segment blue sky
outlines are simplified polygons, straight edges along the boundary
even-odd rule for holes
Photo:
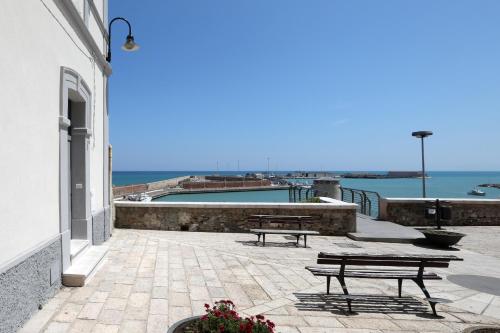
[[[132,22],[134,35],[141,48],[137,53],[123,53],[118,47],[127,29],[119,23],[113,26],[113,74],[110,79],[111,138],[114,170],[215,170],[218,160],[220,170],[235,170],[239,159],[241,170],[266,169],[268,156],[273,170],[416,170],[420,168],[420,149],[418,141],[410,136],[413,130],[432,130],[435,134],[425,142],[427,165],[429,170],[500,170],[500,1],[418,0],[353,0],[183,0],[153,1],[111,0],[109,17],[124,16]]]

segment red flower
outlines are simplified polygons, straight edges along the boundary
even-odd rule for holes
[[[256,318],[259,320],[263,320],[264,318],[264,316],[260,314],[256,315]]]
[[[210,305],[205,303],[204,306],[204,307],[208,309],[209,307],[210,309]]]

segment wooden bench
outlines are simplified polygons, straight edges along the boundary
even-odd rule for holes
[[[350,295],[346,286],[345,278],[393,279],[398,279],[398,296],[401,297],[402,287],[403,280],[411,280],[417,284],[424,294],[431,307],[433,314],[437,316],[435,305],[439,303],[449,303],[449,300],[431,297],[424,284],[424,280],[441,280],[442,278],[435,273],[423,271],[427,267],[448,268],[450,261],[461,261],[463,259],[450,255],[405,255],[389,254],[385,255],[351,254],[338,254],[319,252],[317,262],[318,264],[335,265],[339,267],[325,267],[309,266],[305,268],[316,276],[325,276],[327,284],[326,288],[329,295],[330,291],[330,283],[331,277],[337,278],[343,290],[346,301],[350,312],[352,312],[351,305],[351,301],[361,297]],[[384,266],[384,268],[346,268],[346,266]],[[388,268],[386,267],[398,267],[398,269]]]
[[[319,235],[319,232],[313,231],[306,231],[302,230],[303,224],[307,224],[317,222],[317,217],[305,215],[301,216],[285,215],[250,215],[247,220],[249,223],[259,223],[259,229],[250,229],[250,231],[258,236],[258,243],[262,235],[263,239],[263,246],[265,246],[265,234],[285,234],[294,236],[298,239],[296,244],[298,248],[300,236],[304,236],[304,247],[307,247],[307,235]],[[298,230],[269,229],[263,229],[263,223],[274,224],[285,224],[298,225]]]
[[[281,215],[250,215],[247,220],[248,222],[253,223],[259,223],[259,228],[262,229],[263,223],[274,224],[278,223],[281,224],[289,224],[298,225],[301,231],[303,224],[307,224],[318,221],[318,218],[314,216],[303,216]]]
[[[304,238],[304,247],[307,247],[307,235],[319,235],[319,232],[315,231],[303,230],[292,230],[270,229],[250,229],[250,232],[256,234],[258,237],[258,241],[256,242],[260,242],[260,238],[262,235],[263,242],[263,246],[265,246],[265,238],[266,234],[282,234],[295,236],[297,240],[296,241],[296,245],[298,248],[299,244],[299,240],[302,235]]]

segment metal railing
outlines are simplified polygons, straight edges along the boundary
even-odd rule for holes
[[[345,202],[355,203],[358,204],[358,212],[362,214],[377,218],[378,218],[379,214],[380,206],[380,196],[377,192],[351,188],[341,187],[341,200]]]
[[[289,202],[300,202],[314,197],[315,195],[314,191],[310,185],[290,185],[289,188]]]
[[[362,214],[377,218],[379,217],[380,203],[380,196],[378,192],[344,187],[340,187],[341,193],[341,200],[345,202],[356,203],[358,206],[357,211]],[[316,196],[316,191],[309,185],[290,185],[289,190],[289,202],[299,202],[306,201]]]

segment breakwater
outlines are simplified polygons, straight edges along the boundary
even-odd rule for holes
[[[183,176],[154,182],[139,184],[128,185],[122,186],[113,186],[113,194],[114,198],[119,198],[131,194],[143,193],[163,191],[170,188],[174,188],[179,185],[179,183],[189,178],[189,176]]]

